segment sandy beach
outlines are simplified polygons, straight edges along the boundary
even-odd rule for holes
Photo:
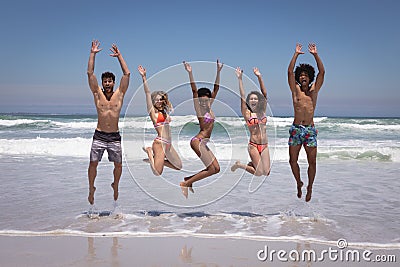
[[[167,236],[163,237],[157,236],[152,237],[94,236],[81,237],[75,236],[0,236],[0,250],[1,266],[345,266],[377,266],[377,256],[388,261],[400,260],[400,250],[391,248],[376,248],[348,247],[341,250],[335,245],[307,242],[285,241],[273,241],[226,238],[213,238],[186,236]],[[380,263],[380,266],[398,266],[395,262]],[[299,261],[294,260],[296,256],[295,251],[299,253]],[[312,257],[311,251],[315,252],[316,259]],[[306,258],[311,254],[311,262]],[[303,254],[306,260],[302,261]],[[346,255],[350,258],[347,262]],[[357,260],[356,255],[361,257]],[[325,249],[326,253],[321,253]]]

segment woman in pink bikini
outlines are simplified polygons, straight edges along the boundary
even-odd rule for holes
[[[245,101],[245,90],[244,92],[242,77],[243,71],[238,67],[236,70],[236,74],[238,78],[241,100],[241,111],[250,132],[250,140],[248,146],[248,150],[251,160],[247,165],[239,162],[237,160],[230,170],[235,171],[238,167],[256,176],[269,175],[270,171],[270,156],[268,146],[268,139],[266,131],[266,127],[267,119],[266,115],[267,99],[267,92],[260,72],[257,67],[253,69],[254,73],[257,77],[260,85],[260,92],[254,91],[250,92]]]
[[[171,122],[171,118],[169,114],[172,110],[172,106],[168,99],[167,93],[160,91],[150,92],[147,82],[146,69],[139,65],[138,70],[142,77],[144,89],[146,97],[147,109],[158,135],[153,142],[152,147],[144,147],[143,150],[147,153],[150,165],[154,175],[158,176],[162,174],[164,166],[179,170],[182,168],[182,164],[181,159],[172,145],[171,140],[171,132],[169,124]]]
[[[185,68],[189,75],[190,83],[193,95],[193,100],[194,106],[199,123],[200,129],[199,133],[191,139],[190,143],[191,147],[201,160],[206,168],[195,174],[185,178],[180,184],[183,194],[187,199],[188,195],[188,188],[193,194],[194,192],[192,187],[193,183],[200,180],[217,173],[221,170],[218,162],[214,155],[207,145],[213,129],[215,118],[213,111],[211,110],[211,106],[219,90],[220,74],[223,66],[224,65],[217,60],[217,72],[213,90],[213,93],[207,88],[201,88],[197,90],[196,84],[193,77],[191,66],[187,62],[183,62]]]

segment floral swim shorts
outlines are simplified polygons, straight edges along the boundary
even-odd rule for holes
[[[290,137],[289,138],[288,144],[289,146],[293,146],[305,144],[309,147],[317,147],[317,138],[318,130],[313,126],[315,125],[309,125],[305,126],[301,125],[293,124],[289,130]]]

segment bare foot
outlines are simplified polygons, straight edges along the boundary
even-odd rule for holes
[[[311,200],[312,191],[312,187],[308,186],[307,187],[307,192],[306,196],[305,201],[308,202]]]
[[[189,188],[188,189],[193,193],[194,193],[194,191],[192,185],[191,185],[187,187]],[[190,178],[191,177],[184,177],[184,181],[187,182]]]
[[[239,168],[240,161],[236,161],[234,165],[231,167],[231,171],[234,172],[235,172],[237,168]]]
[[[182,193],[185,197],[187,200],[188,196],[188,188],[185,182],[181,182],[180,185]]]
[[[148,156],[149,157],[153,156],[153,151],[151,147],[142,147],[142,149]]]
[[[94,194],[96,190],[96,187],[91,188],[89,189],[89,193],[88,200],[91,205],[95,204],[94,203]]]
[[[297,197],[300,198],[302,197],[302,190],[303,182],[299,182],[301,183],[297,183]]]
[[[142,149],[145,153],[150,154],[148,153],[152,153],[152,148],[150,147],[142,147]]]
[[[118,188],[118,183],[115,187],[115,183],[113,183],[115,182],[111,183],[111,187],[113,188],[114,194],[114,200],[117,201],[119,195]]]

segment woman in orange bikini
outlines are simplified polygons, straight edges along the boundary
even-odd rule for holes
[[[144,147],[143,150],[147,153],[150,165],[154,175],[158,176],[162,174],[164,166],[179,170],[182,168],[182,163],[180,158],[171,143],[171,132],[169,124],[171,120],[169,113],[172,111],[172,106],[168,99],[167,93],[160,91],[150,92],[147,82],[146,69],[139,65],[138,70],[142,77],[144,89],[146,97],[147,109],[158,135],[153,142],[152,147]]]
[[[218,162],[214,155],[207,145],[213,129],[215,118],[213,111],[211,110],[211,106],[219,90],[220,76],[220,71],[222,70],[223,64],[217,60],[217,70],[216,79],[214,85],[213,92],[207,88],[201,88],[197,90],[196,84],[193,77],[191,66],[187,62],[183,62],[185,68],[189,75],[190,83],[193,95],[193,100],[194,106],[199,123],[200,129],[199,133],[191,139],[190,143],[191,147],[201,160],[206,168],[196,174],[184,178],[184,181],[180,183],[183,195],[187,198],[188,196],[188,188],[193,194],[194,192],[192,187],[193,183],[200,180],[217,173],[221,170]]]
[[[248,150],[251,160],[247,165],[243,164],[238,161],[237,160],[230,170],[235,171],[238,167],[256,176],[269,175],[270,171],[270,156],[268,146],[268,139],[266,131],[266,127],[267,119],[266,115],[267,97],[267,92],[260,72],[257,67],[253,69],[254,73],[257,77],[260,85],[260,92],[254,91],[250,92],[245,101],[245,90],[244,92],[242,77],[243,71],[238,67],[236,70],[236,74],[238,78],[241,100],[241,111],[250,132],[250,140],[248,146]]]

